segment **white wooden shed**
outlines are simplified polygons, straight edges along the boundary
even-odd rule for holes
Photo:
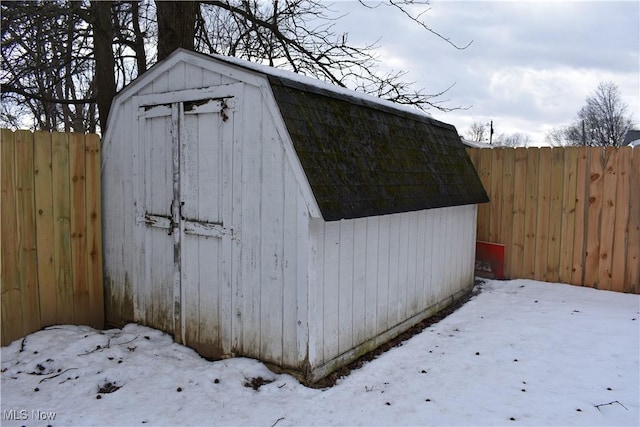
[[[488,199],[454,127],[418,113],[290,73],[233,59],[178,50],[123,89],[114,100],[103,144],[102,178],[103,182],[104,260],[107,323],[115,326],[136,322],[166,331],[207,358],[247,355],[313,382],[392,338],[463,295],[473,284],[477,204]]]

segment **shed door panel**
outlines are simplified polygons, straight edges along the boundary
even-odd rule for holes
[[[230,161],[228,157],[232,147],[233,137],[232,114],[225,110],[227,100],[212,99],[185,104],[181,134],[181,219],[183,223],[181,280],[182,286],[183,324],[186,343],[194,347],[204,354],[213,356],[230,353],[230,309],[231,299],[229,269],[230,265],[230,233],[229,224],[230,200],[227,182],[230,174]]]
[[[137,319],[149,325],[172,333],[177,341],[192,346],[206,356],[216,357],[231,353],[231,290],[230,286],[231,248],[231,229],[229,225],[231,206],[230,180],[233,137],[233,123],[232,98],[221,98],[172,103],[163,105],[143,106],[138,110],[143,168],[141,172],[140,193],[143,215],[137,222],[146,229],[142,242],[143,260],[142,272],[137,294]]]
[[[141,267],[141,274],[144,278],[138,285],[136,309],[138,319],[161,330],[173,333],[174,253],[174,238],[170,235],[171,221],[171,207],[173,196],[172,174],[173,162],[172,140],[173,130],[171,105],[160,105],[141,108],[139,112],[139,123],[144,137],[140,139],[141,153],[144,160],[141,195],[144,212],[144,220],[147,226],[142,247],[144,263]]]

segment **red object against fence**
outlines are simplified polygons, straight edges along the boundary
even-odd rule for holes
[[[478,276],[493,279],[504,280],[505,245],[501,244],[480,241],[476,241],[476,250],[475,273]]]

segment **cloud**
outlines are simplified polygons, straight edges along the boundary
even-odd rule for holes
[[[416,82],[416,88],[424,88],[426,93],[436,93],[456,83],[445,96],[451,106],[471,106],[470,110],[461,110],[446,114],[432,111],[436,118],[454,124],[461,133],[474,121],[494,121],[500,133],[519,132],[529,134],[533,140],[543,141],[545,132],[552,128],[571,123],[584,103],[600,82],[611,81],[620,88],[622,99],[629,107],[628,112],[640,124],[640,1],[456,1],[434,0],[423,16],[430,27],[460,46],[474,40],[468,49],[458,50],[412,23],[396,10],[387,6],[365,11],[357,2],[337,2],[333,8],[354,13],[335,23],[337,30],[349,32],[352,40],[371,43],[379,39],[381,66],[407,72],[406,80]]]

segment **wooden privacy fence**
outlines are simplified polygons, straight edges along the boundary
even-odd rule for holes
[[[640,150],[629,147],[573,147],[569,148],[523,148],[467,149],[492,202],[480,206],[478,212],[477,239],[485,241],[504,244],[506,248],[505,275],[509,278],[527,278],[551,282],[559,282],[621,292],[640,293]]]
[[[102,271],[100,184],[100,141],[97,135],[18,131],[1,129],[1,249],[2,345],[49,325],[65,323],[84,324],[100,328],[104,326]]]

